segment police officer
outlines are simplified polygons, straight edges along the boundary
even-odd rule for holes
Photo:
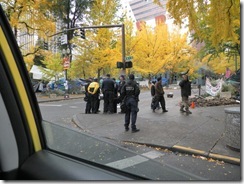
[[[85,112],[86,114],[90,114],[91,112],[91,96],[88,92],[88,87],[92,81],[94,79],[90,78],[89,77],[88,82],[85,86],[85,100],[86,98],[85,102],[86,100],[86,105]]]
[[[90,83],[88,87],[88,93],[90,94],[91,106],[92,113],[96,114],[97,112],[98,114],[99,105],[99,101],[100,89],[99,85],[98,80],[97,78],[94,78],[93,82]]]
[[[117,113],[117,109],[118,97],[118,90],[119,86],[118,83],[117,83],[115,78],[113,78],[114,84],[114,96],[113,109],[114,111],[112,112]]]
[[[114,112],[114,102],[113,104],[114,100],[114,81],[110,78],[110,74],[106,74],[107,78],[103,80],[101,88],[103,93],[104,101],[104,108],[103,113],[106,114],[106,113],[111,114]]]
[[[119,79],[120,79],[118,90],[119,95],[119,99],[122,93],[122,89],[126,82],[125,80],[125,76],[123,75],[121,75]],[[125,113],[125,112],[122,108],[120,113],[119,111],[120,115],[121,113]],[[120,105],[121,107],[121,102]]]
[[[139,132],[137,131],[141,130],[136,128],[136,124],[137,114],[139,110],[138,105],[140,90],[138,85],[134,79],[135,78],[133,74],[130,74],[129,76],[129,80],[123,87],[121,93],[122,91],[121,99],[123,99],[125,100],[126,108],[125,118],[125,122],[124,127],[125,125],[125,131],[127,131],[129,130],[130,118],[131,120],[131,125],[132,133]]]

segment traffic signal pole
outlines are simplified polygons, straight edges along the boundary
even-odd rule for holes
[[[121,29],[122,27],[122,59],[123,65],[122,74],[125,75],[126,75],[125,59],[125,30],[124,25],[123,23]]]
[[[90,26],[86,26],[78,27],[67,29],[66,29],[63,31],[57,33],[50,36],[48,37],[50,37],[60,34],[64,33],[68,31],[80,29],[90,29],[107,28],[112,28],[119,27],[121,28],[122,36],[122,61],[123,63],[122,74],[126,75],[124,74],[126,74],[125,59],[125,31],[124,24],[118,24],[116,25],[106,25]]]

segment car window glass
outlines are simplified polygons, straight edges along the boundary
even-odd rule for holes
[[[184,174],[184,171],[174,167],[167,164],[161,164],[143,155],[140,155],[136,153],[115,145],[109,142],[98,137],[91,136],[85,133],[52,123],[43,120],[43,125],[44,131],[46,135],[47,146],[52,150],[79,158],[83,159],[117,169],[121,170],[127,173],[132,173],[139,176],[154,180],[176,180],[188,180],[192,178],[197,178],[197,177],[188,173]]]
[[[1,94],[0,92],[0,128],[1,132],[0,137],[0,170],[5,171],[5,172],[8,171],[15,169],[18,167],[18,150],[14,134],[9,117]]]

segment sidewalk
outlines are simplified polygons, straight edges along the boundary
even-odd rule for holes
[[[71,99],[75,99],[84,98],[85,95],[83,94],[69,94],[68,98],[64,98],[66,97],[64,95],[54,96],[48,96],[40,94],[36,94],[37,99],[39,103],[54,101],[57,101]]]
[[[125,132],[124,127],[124,114],[104,114],[101,112],[98,114],[89,114],[81,113],[73,116],[73,120],[76,124],[79,127],[85,131],[97,137],[102,137],[115,140],[143,144],[168,149],[172,151],[198,155],[234,164],[240,165],[240,159],[241,153],[230,149],[226,146],[224,137],[225,127],[225,108],[230,107],[238,107],[238,105],[207,107],[202,107],[191,109],[192,113],[191,115],[186,115],[179,112],[179,107],[172,108],[166,113],[162,113],[160,109],[154,114],[150,109],[145,108],[145,104],[139,102],[139,109],[136,126],[141,130],[136,133],[131,133],[131,131]]]
[[[167,107],[170,112],[162,113],[160,109],[154,114],[148,106],[151,102],[140,101],[139,106],[140,111],[138,113],[137,122],[136,126],[141,130],[136,133],[131,133],[131,131],[125,132],[124,129],[124,114],[104,114],[101,112],[98,114],[86,114],[83,112],[73,116],[73,122],[80,128],[92,135],[120,141],[130,142],[152,146],[171,150],[177,152],[192,154],[240,165],[240,161],[241,153],[233,150],[226,146],[225,139],[225,108],[232,107],[238,107],[238,105],[219,106],[207,107],[198,107],[191,109],[192,113],[191,115],[186,115],[179,112],[179,107],[177,103],[179,99],[175,98],[166,98]],[[56,100],[64,100],[64,96],[60,96],[55,98],[43,97],[37,97],[39,102],[44,102]],[[85,95],[70,95],[68,99],[83,98]],[[100,110],[102,110],[103,105],[103,101],[101,101]]]

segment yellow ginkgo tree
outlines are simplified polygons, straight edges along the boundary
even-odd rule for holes
[[[156,75],[160,72],[164,72],[166,70],[167,62],[166,58],[167,52],[168,35],[167,31],[167,27],[164,25],[160,25],[154,29],[154,28],[144,25],[140,31],[138,31],[136,37],[134,41],[136,44],[134,48],[134,69],[138,72],[142,74],[147,76],[150,74]]]
[[[169,33],[165,24],[160,24],[153,28],[145,26],[137,33],[136,37],[135,42],[137,42],[134,53],[134,69],[138,72],[144,75],[148,76],[149,74],[154,76],[162,74],[166,72],[170,72],[171,76],[189,69],[192,73],[200,67],[195,64],[196,62],[195,58],[196,52],[187,42],[187,38],[186,35],[182,35],[177,33]]]
[[[209,60],[209,59],[211,56],[210,54],[206,56],[202,59],[202,63],[206,65],[207,67],[212,69],[213,72],[219,75],[221,75],[225,73],[226,72],[226,68],[228,68],[232,71],[235,71],[235,66],[233,64],[234,61],[230,61],[228,57],[226,57],[226,55],[222,53],[221,52],[218,56],[213,59],[212,58],[210,63]]]
[[[121,57],[121,51],[118,50],[117,43],[121,36],[121,30],[114,28],[97,28],[95,29],[86,29],[86,40],[82,40],[74,39],[74,43],[78,46],[76,47],[77,53],[75,61],[73,61],[72,66],[72,71],[75,67],[77,71],[79,68],[83,70],[82,77],[89,75],[95,76],[99,77],[107,73],[111,73],[114,76],[117,72],[116,63]],[[116,17],[116,13],[118,9],[119,5],[119,0],[95,0],[87,18],[87,22],[91,25],[112,25],[117,24],[120,22]]]
[[[44,51],[46,52],[42,53],[45,57],[44,56],[43,64],[45,64],[47,69],[42,69],[42,71],[44,74],[44,80],[49,80],[53,78],[54,78],[56,82],[59,78],[59,77],[63,76],[63,61],[61,57],[61,54],[57,53],[53,53],[48,51]]]
[[[201,64],[197,59],[196,56],[197,50],[187,43],[187,35],[185,34],[182,35],[175,32],[174,32],[170,34],[168,42],[168,51],[169,51],[167,55],[168,64],[167,69],[171,74],[171,76],[177,75],[182,72],[189,70],[189,74],[193,77],[192,75],[200,68]]]
[[[53,22],[52,15],[49,10],[52,4],[51,1],[44,0],[40,1],[18,0],[13,1],[11,0],[2,0],[1,2],[9,19],[11,25],[14,30],[14,33],[16,37],[18,36],[18,32],[21,33],[32,34],[36,33],[40,36],[45,38],[48,33],[53,33],[55,30],[55,23]]]
[[[35,40],[33,39],[37,36],[43,40],[47,39],[47,35],[50,35],[55,32],[56,26],[55,28],[55,23],[52,15],[50,9],[52,5],[52,1],[44,0],[40,1],[20,0],[2,0],[1,3],[4,9],[9,20],[15,36],[17,40],[21,40],[25,39],[29,37],[28,47],[24,46],[28,43],[24,42],[22,45],[19,41],[19,46],[25,61],[29,68],[33,64],[30,59],[34,57],[33,55],[37,54],[40,49],[38,45],[35,45]]]
[[[227,65],[233,65],[230,67],[235,67],[235,71],[239,68],[240,64],[240,58],[241,48],[240,37],[241,33],[240,24],[240,0],[208,0],[210,1],[188,0],[183,1],[181,0],[168,0],[166,7],[170,15],[174,18],[174,22],[179,25],[182,25],[183,21],[182,20],[186,19],[188,28],[192,35],[192,39],[197,43],[204,43],[204,45],[198,54],[200,60],[208,61],[208,65],[210,70],[216,71],[216,68],[212,68],[209,66],[219,66],[218,70],[225,70],[226,64],[223,64],[223,58],[228,57],[228,61]],[[219,65],[220,62],[223,65]],[[153,0],[155,1],[160,2],[157,0]]]

